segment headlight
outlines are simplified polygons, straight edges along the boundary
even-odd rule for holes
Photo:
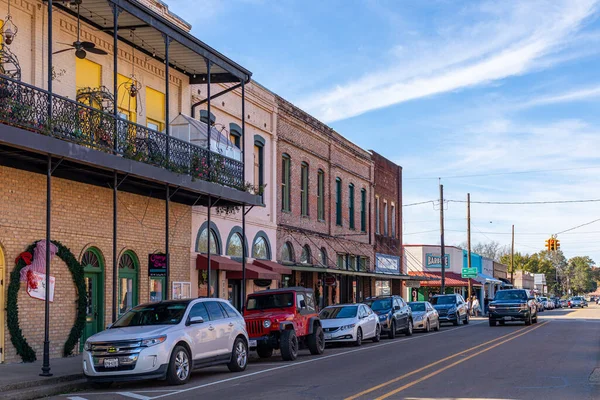
[[[415,315],[417,316],[413,316],[415,321],[419,321],[423,319],[424,319],[425,316],[423,315]]]
[[[88,340],[87,340],[84,345],[84,350],[86,351],[90,351],[92,346],[91,345],[90,341]]]
[[[497,307],[495,305],[491,305],[490,303],[489,308],[490,309],[494,309]]]
[[[270,328],[272,324],[270,320],[264,320],[263,323],[264,328]]]
[[[379,315],[379,319],[382,320],[386,320],[388,318],[387,314],[382,314],[384,315]]]
[[[340,330],[347,330],[351,329],[355,327],[355,324],[349,324],[351,325],[342,326],[341,325]]]
[[[166,339],[167,337],[168,336],[165,335],[153,338],[143,339],[141,343],[142,347],[149,347],[163,343]]]

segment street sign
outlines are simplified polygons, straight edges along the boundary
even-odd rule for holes
[[[409,281],[405,281],[406,285],[406,287],[411,288],[420,288],[420,281],[416,281],[408,280]]]
[[[461,274],[462,278],[476,278],[477,276],[477,269],[475,268],[463,268]]]

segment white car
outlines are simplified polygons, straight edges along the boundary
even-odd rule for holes
[[[116,381],[123,381],[149,379],[166,379],[169,384],[184,384],[189,380],[193,369],[226,363],[230,371],[237,372],[245,370],[248,358],[248,337],[243,317],[226,301],[213,298],[200,299],[174,300],[142,305],[130,309],[106,330],[92,336],[85,342],[83,356],[83,371],[88,380],[97,384],[108,385]]]
[[[379,319],[369,306],[362,304],[346,304],[326,307],[320,313],[320,318],[326,343],[342,342],[351,343],[360,346],[364,339],[370,339],[374,342],[379,342],[381,334],[381,327],[379,323]]]
[[[430,303],[426,301],[419,301],[417,302],[409,302],[408,304],[412,311],[414,329],[422,329],[426,332],[430,332],[432,330],[439,331],[440,327],[439,317],[438,313]]]

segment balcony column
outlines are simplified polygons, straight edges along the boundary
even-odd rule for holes
[[[113,106],[114,120],[114,146],[113,150],[114,154],[118,154],[118,74],[118,18],[121,10],[116,4],[112,3],[113,21],[113,88],[114,102]]]
[[[166,282],[164,290],[165,295],[165,299],[169,299],[169,289],[170,285],[169,281],[170,277],[170,261],[169,238],[169,224],[170,202],[170,197],[171,197],[169,185],[167,183],[166,187],[166,191],[165,206],[165,244],[166,266],[166,276],[165,280]]]
[[[211,181],[212,176],[211,169],[211,161],[212,157],[211,148],[211,132],[212,128],[211,123],[211,99],[210,101],[211,93],[211,64],[210,60],[206,60],[207,66],[207,122],[206,120],[207,127],[207,140],[208,146],[207,151],[208,181]],[[207,236],[207,252],[208,250],[207,259],[207,297],[212,297],[211,288],[211,221],[211,213],[212,199],[210,194],[208,199],[207,218],[208,225]]]
[[[169,104],[170,100],[169,93],[169,83],[170,79],[169,72],[170,72],[169,67],[169,51],[170,43],[172,39],[167,35],[163,34],[165,45],[165,123],[166,143],[166,149],[167,169],[168,167],[168,162],[170,158],[170,146],[169,115]],[[168,254],[167,259],[168,261]]]
[[[246,209],[245,204],[242,207],[242,237],[243,235],[242,244],[243,253],[242,260],[242,281],[240,297],[241,301],[241,305],[240,310],[244,310],[246,286],[246,266],[247,250],[245,244],[247,243],[246,234]],[[242,135],[241,139],[242,151],[242,183],[245,182],[245,110],[245,79],[243,79],[241,83],[241,93],[242,97],[241,112],[241,125]]]

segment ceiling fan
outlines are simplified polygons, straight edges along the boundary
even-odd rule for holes
[[[79,2],[77,2],[77,40],[71,44],[67,43],[59,43],[64,45],[71,46],[71,48],[60,50],[53,53],[53,54],[57,54],[73,50],[75,50],[75,54],[77,58],[81,59],[85,59],[88,52],[101,55],[107,55],[108,53],[101,49],[96,48],[94,43],[85,41],[80,41],[80,33],[81,29],[80,24],[80,17]]]

